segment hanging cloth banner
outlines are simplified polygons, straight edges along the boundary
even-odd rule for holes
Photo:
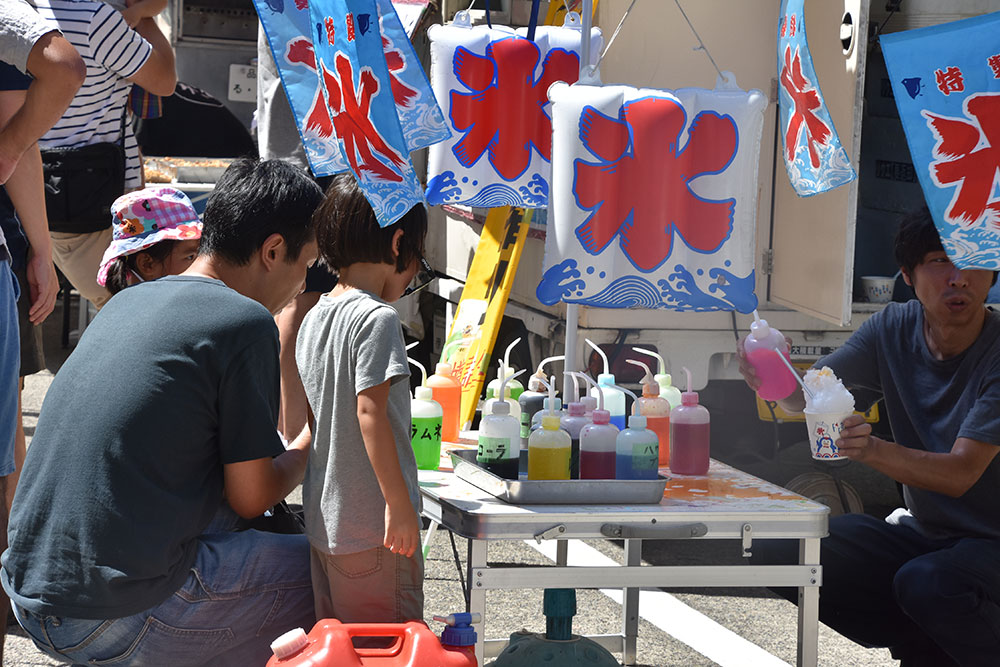
[[[947,254],[957,268],[1000,270],[1000,73],[1000,12],[951,23],[881,36],[881,43],[895,99],[917,176]]]
[[[314,3],[313,11],[329,11],[330,17],[340,17],[327,27],[324,16],[318,23],[311,16],[308,0],[254,0],[297,124],[311,169],[316,176],[324,176],[350,169],[368,162],[372,147],[363,136],[377,137],[379,133],[356,111],[364,106],[366,98],[383,98],[374,103],[378,111],[388,113],[386,100],[392,98],[405,144],[407,163],[409,152],[448,138],[450,134],[426,77],[390,0],[366,0],[348,28],[344,0],[324,0]],[[329,93],[316,71],[313,36],[329,47],[330,37],[336,38],[338,19],[341,25],[341,35],[354,52],[354,38],[363,37],[365,42],[372,42],[373,28],[378,27],[380,31],[383,57],[371,69],[380,85],[377,91],[362,86],[341,100],[342,107],[332,111],[328,105]],[[340,126],[353,131],[347,135],[355,151],[350,160],[345,159],[332,116],[343,110],[348,114],[353,106],[359,121],[340,120]],[[389,119],[373,115],[380,120],[373,125],[381,130],[381,123]]]
[[[799,196],[805,197],[830,190],[855,180],[856,173],[841,143],[822,96],[806,37],[804,14],[804,0],[782,0],[778,30],[779,122],[785,165],[791,184]]]
[[[547,206],[551,165],[551,120],[546,111],[546,90],[556,81],[576,82],[580,72],[581,22],[579,14],[569,14],[563,27],[538,26],[534,41],[527,40],[527,29],[514,30],[505,26],[472,26],[468,14],[460,11],[450,26],[433,26],[427,31],[431,44],[431,82],[453,133],[452,140],[432,145],[429,156],[427,199],[429,204],[462,204],[485,207],[518,206],[538,209]],[[599,28],[591,30],[592,63],[596,64],[602,41]]]
[[[553,190],[542,280],[535,294],[547,306],[560,301],[604,308],[643,308],[688,311],[735,310],[747,314],[757,307],[754,267],[758,161],[766,97],[758,90],[740,91],[731,73],[725,72],[714,90],[698,89],[662,90],[577,84],[552,86],[549,95],[553,103]]]

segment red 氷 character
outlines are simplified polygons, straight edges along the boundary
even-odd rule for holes
[[[994,78],[1000,78],[1000,54],[990,56],[987,60],[987,64],[991,69],[994,75]]]
[[[935,77],[938,89],[944,94],[948,95],[953,92],[963,92],[965,89],[963,76],[960,68],[954,66],[950,66],[943,71],[940,69],[935,70]]]
[[[509,181],[519,178],[529,166],[532,147],[547,161],[551,159],[551,121],[544,111],[549,86],[556,81],[576,82],[579,72],[579,59],[576,53],[556,48],[546,56],[540,77],[536,80],[534,73],[540,59],[540,50],[535,43],[523,38],[508,38],[487,45],[485,56],[479,56],[461,46],[455,51],[454,70],[459,81],[473,92],[469,93],[451,91],[451,119],[454,127],[465,135],[452,149],[462,166],[470,167],[488,150],[490,163],[501,177]]]
[[[406,63],[402,52],[391,48],[391,42],[383,37],[382,41],[386,56],[386,60],[390,75],[390,83],[395,103],[408,108],[418,96],[418,91],[411,89],[396,77],[396,73],[405,69]],[[306,129],[317,132],[323,139],[332,136],[334,130],[325,95],[322,86],[318,86],[316,96],[306,116]],[[285,56],[287,62],[291,64],[300,64],[316,72],[315,57],[312,43],[306,38],[300,37],[287,42]]]
[[[967,228],[985,220],[1000,228],[1000,198],[994,196],[994,188],[1000,169],[1000,93],[978,93],[968,97],[963,104],[967,119],[946,117],[924,110],[922,114],[937,141],[932,152],[934,159],[928,167],[933,181],[938,188],[956,187],[955,193],[945,215],[950,222]]]
[[[810,81],[803,75],[799,50],[797,48],[793,59],[790,47],[786,46],[784,57],[784,65],[780,73],[780,82],[792,99],[793,105],[785,135],[785,144],[788,161],[794,161],[801,133],[805,132],[806,144],[812,167],[817,169],[820,165],[820,160],[816,145],[826,145],[832,134],[830,127],[816,115],[815,110],[822,106],[819,94]]]
[[[716,251],[730,235],[735,204],[733,199],[718,201],[701,198],[691,190],[690,183],[699,176],[724,172],[736,154],[738,145],[738,128],[731,117],[704,110],[691,123],[686,144],[681,147],[680,138],[686,124],[686,115],[682,106],[673,99],[650,97],[624,104],[617,119],[605,116],[591,107],[585,109],[580,120],[580,135],[585,147],[600,160],[596,165],[578,158],[575,163],[574,193],[579,207],[593,212],[575,233],[590,254],[598,254],[620,234],[622,251],[640,271],[650,272],[661,265],[671,253],[674,231],[692,249],[705,253]]]
[[[379,92],[379,82],[369,68],[361,68],[358,88],[355,87],[353,66],[349,58],[340,52],[335,55],[335,73],[330,71],[321,59],[319,63],[331,120],[334,130],[343,143],[345,157],[355,173],[359,175],[366,171],[378,180],[393,182],[403,182],[403,177],[399,169],[407,161],[387,144],[370,119],[370,101]],[[385,158],[386,163],[376,157],[376,153]]]

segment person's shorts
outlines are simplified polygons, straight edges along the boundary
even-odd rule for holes
[[[338,279],[329,269],[326,265],[318,263],[308,269],[305,284],[305,292],[316,292],[325,293],[331,290],[336,286]]]
[[[31,301],[26,270],[21,268],[13,272],[21,287],[22,295],[17,303],[17,307],[20,342],[20,366],[19,377],[25,377],[46,369],[43,348],[42,337],[42,326],[32,324],[29,320],[29,313]]]
[[[0,262],[0,476],[7,476],[14,472],[14,444],[18,413],[18,383],[19,351],[16,301],[18,297],[18,286],[10,269],[10,262],[5,256]],[[6,255],[6,247],[0,244],[0,254]]]

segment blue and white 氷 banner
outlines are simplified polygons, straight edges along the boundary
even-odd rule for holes
[[[552,187],[543,276],[535,294],[547,306],[560,301],[604,308],[645,308],[684,311],[734,310],[748,314],[757,307],[754,266],[758,160],[766,99],[761,91],[742,91],[728,72],[715,90],[698,89],[660,90],[608,85],[557,84],[549,90],[553,117]]]
[[[820,90],[806,36],[804,13],[804,0],[782,0],[779,16],[777,66],[779,77],[779,125],[787,174],[797,194],[804,197],[827,191],[853,181],[857,177],[848,155],[842,146]]]
[[[390,0],[266,0],[254,0],[299,129],[312,172],[321,177],[349,169],[353,170],[379,216],[380,224],[390,224],[423,197],[413,199],[414,170],[409,160],[409,152],[451,137],[444,118],[405,31]],[[317,68],[317,52],[326,69]],[[394,193],[401,183],[406,187]]]
[[[466,12],[459,12],[453,24],[429,28],[432,87],[444,108],[453,139],[432,146],[429,152],[427,198],[429,204],[462,204],[485,207],[516,206],[541,209],[547,206],[550,186],[552,125],[547,108],[546,90],[556,81],[575,82],[579,77],[582,34],[579,14],[569,14],[564,27],[538,26],[534,41],[526,39],[527,29],[515,30],[506,26],[472,26]],[[591,64],[597,63],[602,41],[600,29],[591,29]]]
[[[951,23],[881,36],[881,43],[893,91],[916,173],[948,256],[958,268],[1000,269],[1000,98],[1000,12]]]

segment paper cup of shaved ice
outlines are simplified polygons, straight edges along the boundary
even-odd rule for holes
[[[811,369],[805,374],[804,383],[813,396],[806,395],[806,407],[804,411],[812,457],[819,460],[834,460],[845,459],[836,444],[843,426],[843,421],[854,413],[855,405],[854,398],[828,366],[820,369]]]

